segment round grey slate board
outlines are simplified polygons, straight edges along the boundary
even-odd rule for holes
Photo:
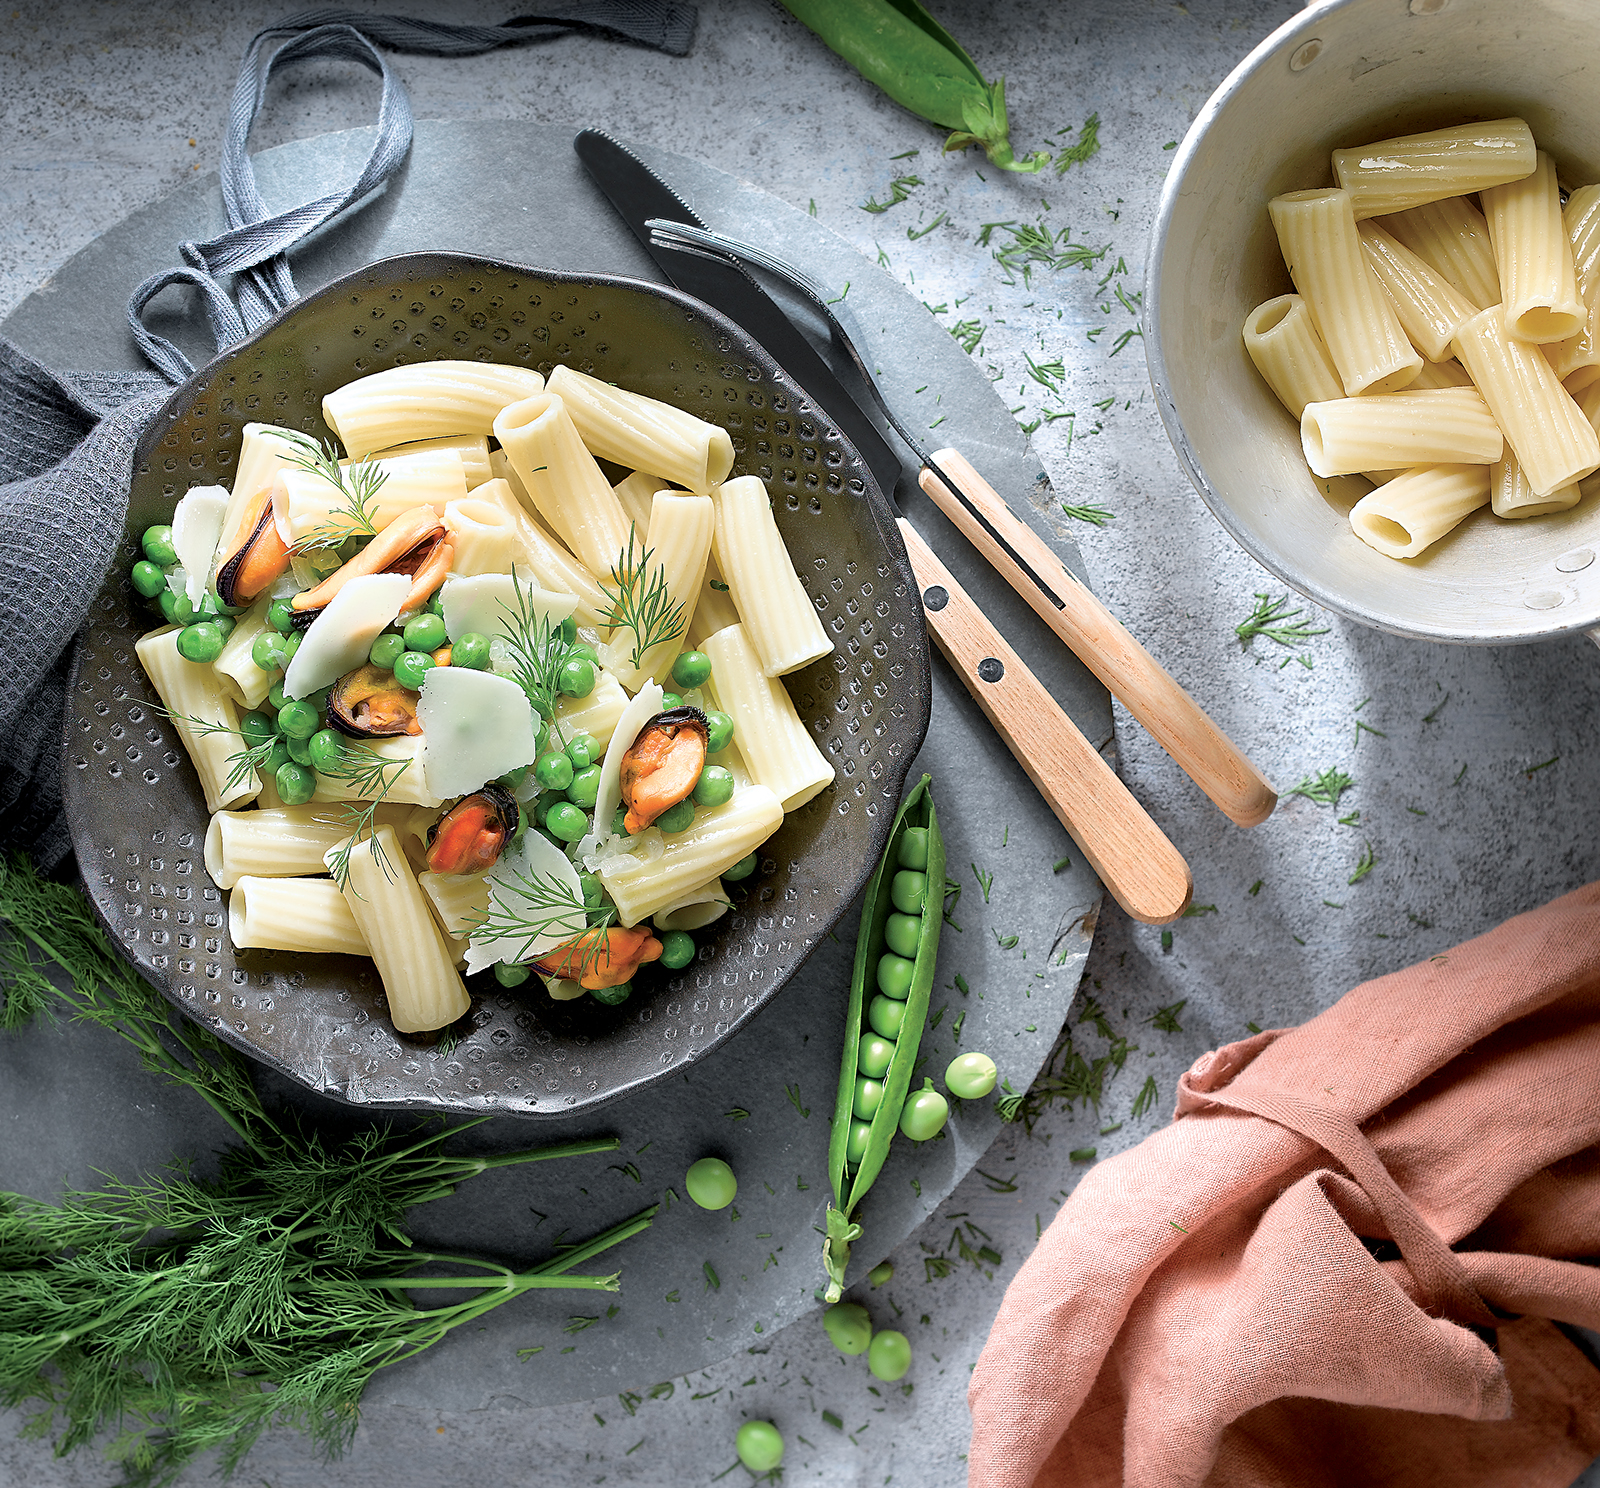
[[[725,1155],[741,1178],[734,1209],[709,1215],[680,1200],[664,1206],[653,1227],[588,1270],[621,1269],[625,1285],[613,1317],[580,1293],[528,1297],[375,1380],[368,1401],[469,1409],[506,1396],[537,1405],[584,1399],[682,1374],[752,1345],[810,1308],[819,1279],[826,1146],[855,931],[855,910],[749,1029],[675,1080],[573,1123],[495,1120],[464,1140],[497,1151],[609,1131],[623,1139],[617,1154],[492,1172],[414,1215],[419,1242],[531,1261],[663,1198],[697,1156]],[[932,772],[952,875],[979,894],[970,864],[1008,855],[1007,913],[1030,944],[1049,943],[1047,961],[1033,967],[972,934],[945,931],[923,1070],[936,1076],[957,1051],[984,1048],[1021,1090],[1046,1057],[1078,984],[1101,898],[1100,885],[948,667],[935,658],[933,723],[913,773]],[[351,212],[294,256],[295,279],[303,292],[381,256],[430,249],[458,249],[545,267],[661,277],[576,162],[568,130],[521,122],[419,123],[408,163],[382,195]],[[936,408],[937,438],[960,447],[1023,515],[1049,491],[1019,429],[980,370],[916,300],[812,218],[726,174],[631,141],[713,228],[769,245],[819,281],[843,289],[888,394],[900,409]],[[8,1186],[49,1198],[65,1173],[88,1183],[88,1163],[125,1174],[222,1144],[226,1133],[181,1093],[127,1124],[140,1079],[129,1052],[92,1030],[0,1042],[0,1114],[9,1138]],[[197,181],[90,243],[0,325],[0,332],[52,368],[134,368],[143,365],[121,313],[133,285],[178,260],[176,243],[208,236],[225,226],[215,178]],[[913,491],[905,511],[1097,748],[1112,749],[1108,695],[923,497]],[[988,1101],[957,1109],[944,1140],[897,1149],[864,1207],[852,1278],[862,1273],[925,1219],[988,1148],[999,1126]],[[293,143],[255,157],[264,197],[277,210],[356,175],[373,134],[357,129]],[[211,352],[197,307],[170,291],[151,323],[203,362]],[[353,1119],[347,1110],[270,1077],[262,1085],[337,1131]],[[74,1091],[72,1129],[45,1128],[36,1091]],[[1079,555],[1037,519],[1033,525],[1081,578]],[[568,1336],[562,1325],[588,1313],[601,1321]]]

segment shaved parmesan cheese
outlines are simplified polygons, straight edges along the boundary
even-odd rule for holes
[[[611,837],[611,820],[620,801],[620,769],[621,759],[647,723],[662,711],[663,689],[653,681],[647,681],[623,712],[611,735],[602,766],[594,820],[594,830],[580,845],[580,854],[590,854],[597,848],[603,849]]]
[[[516,620],[524,608],[544,618],[554,628],[574,612],[578,602],[575,596],[544,591],[534,584],[504,573],[486,573],[463,577],[448,577],[441,590],[442,609],[448,635],[452,642],[471,632],[490,638],[517,639]]]
[[[425,741],[425,771],[429,789],[443,799],[468,794],[490,781],[534,760],[538,752],[535,720],[529,700],[516,683],[488,672],[461,667],[435,667],[424,676],[417,713]]]
[[[190,602],[198,609],[208,584],[228,505],[228,492],[220,486],[192,487],[177,505],[172,518],[172,543],[180,564],[187,574],[186,593]]]
[[[375,637],[397,616],[412,585],[412,577],[402,574],[376,574],[357,577],[347,582],[306,631],[284,675],[284,694],[296,700],[331,684],[342,675],[365,662]]]
[[[470,936],[465,960],[470,974],[500,962],[512,964],[534,960],[581,934],[587,924],[582,887],[576,868],[555,845],[540,833],[528,829],[488,872],[489,904],[487,921]]]

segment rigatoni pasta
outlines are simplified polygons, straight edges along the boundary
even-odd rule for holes
[[[1382,218],[1380,225],[1438,273],[1480,310],[1501,301],[1498,270],[1485,217],[1466,198],[1458,196],[1430,203]]]
[[[369,957],[371,951],[344,895],[331,879],[302,877],[243,877],[229,885],[229,936],[236,948],[278,950],[304,954],[343,954]]]
[[[1562,221],[1572,252],[1577,290],[1586,310],[1584,328],[1571,338],[1546,348],[1546,354],[1563,385],[1574,395],[1600,378],[1600,283],[1600,185],[1588,185],[1571,192],[1562,211]]]
[[[398,367],[365,376],[325,396],[322,415],[356,460],[374,451],[406,442],[468,434],[488,435],[498,412],[508,404],[541,392],[545,381],[537,371],[487,363],[443,360]]]
[[[1561,341],[1581,333],[1588,313],[1577,289],[1572,249],[1564,226],[1554,164],[1546,153],[1539,151],[1535,171],[1521,179],[1483,191],[1481,197],[1498,268],[1506,329],[1515,339],[1542,344]]]
[[[1527,124],[1518,117],[1480,123],[1464,124],[1332,151],[1332,166],[1337,184],[1349,193],[1358,219],[1394,213],[1444,198],[1466,195],[1525,177],[1534,170],[1535,143]]]
[[[1434,270],[1376,223],[1367,220],[1357,226],[1370,269],[1387,295],[1410,342],[1432,364],[1448,358],[1456,328],[1476,311],[1476,307]]]
[[[1508,448],[1503,459],[1490,467],[1490,506],[1497,517],[1512,519],[1528,518],[1572,508],[1581,498],[1580,485],[1575,483],[1542,495],[1536,492],[1512,451]]]
[[[1402,559],[1416,557],[1489,501],[1489,468],[1481,465],[1444,464],[1414,469],[1386,483],[1360,499],[1351,511],[1351,525],[1357,536],[1386,556]]]
[[[1261,376],[1295,419],[1299,419],[1307,403],[1333,400],[1344,396],[1343,384],[1305,302],[1299,294],[1281,295],[1260,305],[1245,318],[1244,339],[1246,349]]]
[[[1326,477],[1367,470],[1447,463],[1491,463],[1501,457],[1504,439],[1485,399],[1474,388],[1447,388],[1420,392],[1346,399],[1307,405],[1301,420],[1302,445],[1309,465],[1315,474]]]
[[[182,740],[199,777],[209,811],[215,812],[254,797],[260,790],[260,778],[253,767],[235,768],[245,748],[234,701],[211,666],[186,660],[178,651],[180,627],[170,627],[143,635],[134,645],[138,660],[159,695],[167,715]]]

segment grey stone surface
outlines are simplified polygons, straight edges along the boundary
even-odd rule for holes
[[[1261,637],[1243,649],[1232,631],[1260,593],[1283,591],[1226,539],[1181,475],[1151,404],[1136,339],[1111,352],[1134,318],[1113,293],[1136,294],[1165,151],[1234,62],[1294,8],[1283,3],[947,3],[939,12],[990,75],[1007,75],[1015,136],[1024,149],[1099,112],[1103,150],[1064,177],[1004,178],[978,161],[938,158],[938,135],[865,86],[785,15],[757,0],[705,4],[695,55],[680,62],[579,41],[463,62],[399,58],[419,118],[510,118],[605,126],[706,162],[806,208],[953,322],[975,318],[987,327],[977,360],[1024,419],[1076,410],[1038,428],[1033,445],[1060,498],[1117,512],[1103,529],[1073,525],[1088,570],[1110,605],[1281,787],[1333,765],[1356,778],[1337,813],[1294,797],[1253,833],[1235,831],[1119,708],[1121,773],[1193,864],[1201,914],[1162,936],[1109,910],[1102,916],[1083,989],[1140,1048],[1106,1081],[1100,1108],[1052,1109],[1029,1136],[1006,1129],[949,1200],[895,1253],[896,1280],[864,1298],[881,1326],[897,1319],[918,1349],[909,1393],[870,1394],[861,1361],[836,1356],[810,1318],[628,1410],[615,1397],[528,1411],[513,1387],[495,1410],[428,1405],[373,1405],[336,1480],[346,1485],[705,1482],[733,1461],[731,1435],[744,1415],[772,1417],[789,1439],[788,1480],[834,1484],[959,1483],[968,1429],[963,1390],[1005,1284],[1082,1170],[1067,1154],[1093,1145],[1102,1159],[1165,1121],[1177,1073],[1202,1050],[1258,1026],[1299,1022],[1362,978],[1410,963],[1596,875],[1595,656],[1585,641],[1479,651],[1411,644],[1307,611],[1327,631],[1289,649]],[[14,307],[78,247],[212,163],[239,52],[278,5],[61,6],[0,19],[0,315]],[[162,1092],[131,1073],[117,1092],[55,1089],[43,1051],[33,1092],[63,1117],[55,1158],[70,1179],[146,1150],[125,1128],[180,1146],[185,1125]],[[255,146],[367,123],[375,94],[366,74],[328,66],[277,89]],[[1036,268],[1013,285],[977,239],[985,222],[1041,220],[1108,254],[1092,270]],[[45,1447],[0,1434],[0,1482],[102,1485],[117,1475],[91,1455],[54,1462]],[[286,1488],[330,1477],[295,1437],[274,1435],[250,1458],[244,1480]],[[999,930],[1008,884],[1038,866],[1009,858],[998,831],[979,865],[995,872],[990,918]],[[950,1231],[977,1224],[1004,1259],[989,1269],[960,1261]],[[92,1153],[65,1137],[78,1101],[98,1101],[104,1136]],[[907,169],[924,183],[880,216],[858,210]],[[1075,1047],[1091,1060],[1109,1047],[1083,1006],[1072,1015]],[[1060,397],[1029,376],[1025,353],[1041,368],[1061,359]],[[1160,1091],[1154,1110],[1133,1119],[1130,1108],[1147,1075]],[[451,15],[498,20],[499,7],[462,2]],[[927,1247],[956,1263],[946,1278],[929,1278]],[[1176,1033],[1148,1021],[1182,999]],[[1377,866],[1348,883],[1369,843]],[[1130,274],[1097,282],[1122,257]],[[1018,816],[1041,808],[1019,792]]]

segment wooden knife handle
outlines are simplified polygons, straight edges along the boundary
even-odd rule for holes
[[[1143,725],[1226,815],[1242,828],[1257,825],[1270,815],[1278,799],[1272,786],[1196,702],[1082,583],[1073,576],[1049,547],[1008,505],[957,450],[945,449],[932,456],[992,526],[1063,602],[1059,609],[1022,568],[927,467],[920,471],[920,486],[995,568]]]
[[[1193,885],[1188,865],[1130,792],[936,557],[915,529],[903,519],[898,521],[922,595],[930,632],[992,724],[1118,903],[1136,920],[1159,925],[1179,918],[1191,900]]]

